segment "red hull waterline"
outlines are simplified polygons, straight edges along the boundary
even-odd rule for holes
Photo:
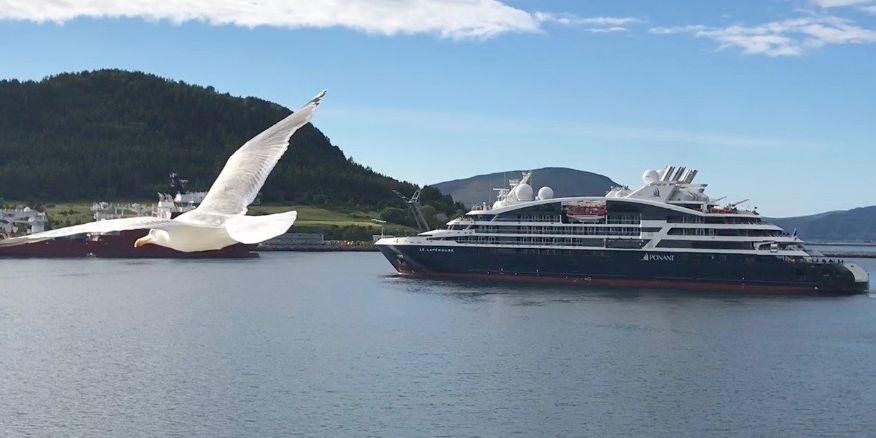
[[[544,276],[509,274],[446,273],[434,272],[411,272],[398,270],[399,275],[408,277],[465,280],[515,282],[538,283],[572,285],[659,288],[669,288],[695,290],[731,291],[757,293],[792,294],[802,294],[815,295],[819,294],[840,295],[848,295],[868,293],[867,288],[825,291],[812,286],[786,285],[772,285],[737,283],[721,282],[709,282],[692,280],[634,279],[613,278],[567,277]]]
[[[235,244],[219,250],[194,252],[187,253],[156,245],[148,245],[137,248],[133,248],[134,241],[145,235],[146,230],[133,230],[112,234],[102,235],[93,240],[84,238],[66,239],[59,239],[5,248],[0,248],[0,257],[45,258],[71,258],[91,256],[101,258],[239,258],[254,257],[258,255],[254,251],[258,245]]]
[[[77,239],[58,239],[17,246],[0,248],[0,257],[39,258],[39,257],[50,258],[63,258],[84,257],[88,255],[84,238]]]

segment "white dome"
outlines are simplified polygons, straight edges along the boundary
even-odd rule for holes
[[[546,186],[539,189],[538,194],[538,199],[542,200],[551,199],[554,197],[554,192],[551,187]]]
[[[654,183],[659,181],[659,173],[655,170],[647,170],[642,174],[642,179],[645,184],[649,184]]]
[[[531,186],[527,184],[518,184],[514,190],[515,197],[520,201],[531,201],[533,198],[533,190]]]

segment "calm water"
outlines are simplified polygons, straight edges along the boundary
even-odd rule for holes
[[[0,260],[0,435],[177,436],[609,436],[873,436],[876,426],[876,304],[875,296],[831,297],[746,296],[724,293],[473,284],[397,278],[379,254],[278,253],[240,261]],[[876,259],[860,262],[876,275]]]

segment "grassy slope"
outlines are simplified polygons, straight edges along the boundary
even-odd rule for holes
[[[278,213],[293,210],[298,211],[298,219],[290,231],[297,232],[323,232],[332,227],[360,226],[372,229],[375,234],[380,232],[380,225],[370,221],[377,216],[378,212],[349,209],[330,209],[300,205],[256,205],[249,208],[249,215],[258,215]],[[46,212],[52,228],[74,225],[92,221],[91,203],[81,202],[47,204],[41,208]],[[416,231],[408,227],[397,225],[387,225],[384,231],[388,234],[408,234]],[[152,206],[152,201],[130,201]],[[23,207],[24,203],[19,202],[9,205]],[[116,204],[125,204],[120,202]]]
[[[294,210],[298,211],[298,218],[291,231],[298,232],[321,232],[329,227],[359,226],[373,229],[375,233],[379,233],[381,226],[371,221],[372,218],[377,218],[379,213],[372,211],[345,209],[328,209],[310,206],[296,205],[287,206],[279,205],[259,205],[250,207],[248,214],[253,215],[271,214]],[[386,234],[406,234],[415,233],[414,229],[405,226],[390,224],[385,227]]]

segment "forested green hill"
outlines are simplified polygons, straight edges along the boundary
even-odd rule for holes
[[[190,188],[206,190],[216,177],[230,154],[245,141],[290,113],[288,108],[257,98],[241,98],[219,93],[212,88],[178,82],[143,73],[114,70],[61,74],[38,81],[0,80],[0,198],[27,201],[79,201],[129,199],[154,199],[156,192],[167,191],[167,175],[175,170],[191,181]],[[320,131],[308,124],[293,136],[290,149],[271,174],[262,191],[262,201],[330,207],[360,208],[375,211],[388,207],[404,207],[391,190],[409,194],[417,188],[412,184],[395,180],[352,161]],[[421,199],[438,211],[452,214],[461,207],[435,190],[426,190]],[[302,90],[302,103],[307,99],[313,90]]]

